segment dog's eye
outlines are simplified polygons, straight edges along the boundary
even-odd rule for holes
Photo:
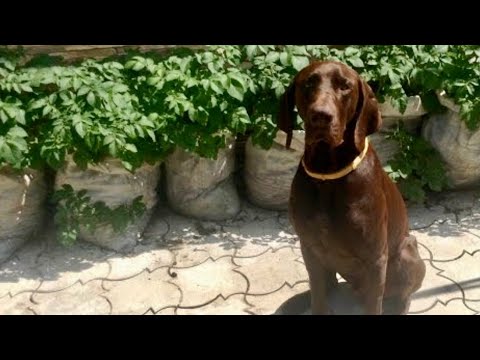
[[[304,88],[308,90],[312,89],[315,85],[314,81],[312,80],[307,81],[304,85]]]
[[[339,89],[342,91],[346,91],[351,90],[351,84],[347,82],[343,82],[339,84]]]
[[[305,90],[311,90],[316,86],[318,82],[318,78],[316,76],[312,76],[306,80],[303,86]]]

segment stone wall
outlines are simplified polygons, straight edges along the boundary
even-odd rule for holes
[[[186,47],[196,49],[207,47],[204,45],[20,45],[25,49],[27,60],[34,56],[41,54],[48,54],[54,56],[62,56],[67,62],[83,58],[90,58],[99,59],[118,54],[124,54],[127,49],[138,49],[143,52],[154,51],[163,52],[176,47]],[[341,49],[346,47],[348,45],[330,45],[330,47]],[[6,47],[15,48],[19,45],[9,45]]]
[[[21,45],[24,49],[26,54],[27,60],[39,54],[48,54],[54,56],[62,56],[67,61],[71,61],[83,58],[92,58],[99,59],[119,54],[124,54],[127,49],[137,49],[144,52],[153,51],[163,52],[176,47],[187,47],[195,49],[205,47],[202,45]],[[15,48],[19,45],[9,45],[10,48]]]

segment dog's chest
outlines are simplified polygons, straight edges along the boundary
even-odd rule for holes
[[[372,213],[370,208],[369,196],[360,196],[361,193],[353,194],[349,188],[340,183],[319,185],[301,178],[294,180],[290,205],[290,213],[293,224],[303,246],[314,246],[330,257],[344,257],[360,255],[369,239],[369,233],[372,229],[370,223],[378,221],[371,217]]]

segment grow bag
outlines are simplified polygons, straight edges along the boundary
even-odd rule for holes
[[[263,208],[277,210],[287,210],[291,184],[304,151],[304,139],[305,135],[304,131],[297,130],[293,132],[291,147],[287,150],[285,146],[286,140],[286,134],[282,131],[278,131],[272,147],[266,150],[258,146],[253,145],[251,138],[248,138],[245,149],[245,166],[244,175],[247,194],[249,201],[258,206]]]
[[[219,150],[217,159],[206,159],[178,148],[167,158],[165,163],[166,175],[166,190],[168,202],[172,209],[183,215],[206,220],[224,220],[234,217],[240,210],[240,201],[234,181],[233,174],[235,167],[234,137],[229,137],[227,141],[226,147]]]
[[[95,229],[93,233],[82,228],[80,232],[80,239],[90,242],[102,247],[118,251],[127,251],[137,244],[137,241],[141,236],[150,218],[152,211],[158,200],[156,189],[159,180],[160,170],[159,165],[152,166],[145,164],[131,173],[124,168],[119,159],[108,159],[96,165],[89,165],[86,170],[80,169],[72,160],[68,160],[64,168],[58,172],[55,183],[57,190],[64,184],[70,184],[75,191],[87,190],[87,195],[91,198],[91,202],[102,201],[112,209],[123,204],[130,205],[137,196],[143,196],[142,201],[145,205],[147,210],[141,217],[131,222],[123,232],[115,233],[111,225],[103,225]]]
[[[44,207],[47,193],[45,180],[43,172],[32,170],[25,170],[20,173],[15,172],[7,166],[0,169],[0,263],[4,261],[18,249],[24,243],[36,235],[37,231],[41,229],[45,214]]]
[[[459,113],[460,109],[452,100],[447,98],[444,93],[439,92],[437,95],[441,104],[447,108],[446,113],[440,114],[433,114],[428,118],[423,127],[422,132],[423,137],[440,153],[445,163],[446,169],[446,174],[452,188],[464,188],[480,184],[480,130],[472,131],[468,129],[465,123],[461,118]]]

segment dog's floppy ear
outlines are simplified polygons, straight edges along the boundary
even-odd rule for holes
[[[359,102],[357,108],[357,113],[358,115],[355,130],[354,140],[356,146],[359,151],[363,150],[365,138],[379,130],[382,124],[382,120],[380,112],[378,108],[378,103],[372,90],[365,80],[359,78]]]
[[[283,131],[287,134],[286,147],[288,150],[291,144],[296,115],[294,111],[295,103],[295,79],[293,81],[283,94],[280,99],[280,107],[278,115],[278,128]]]

